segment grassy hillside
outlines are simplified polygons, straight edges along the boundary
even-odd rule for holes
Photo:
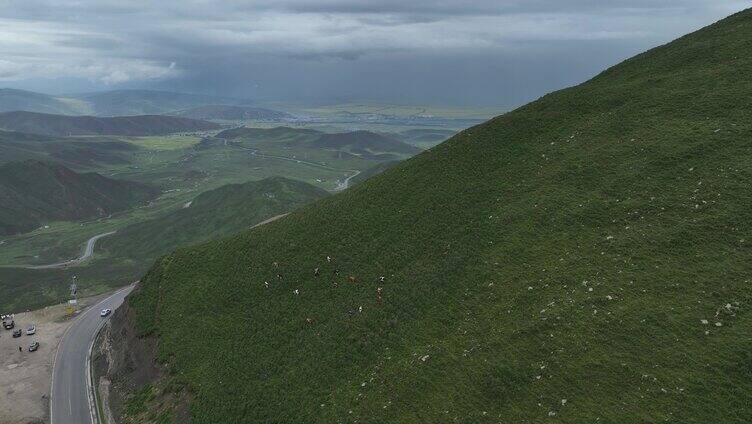
[[[44,222],[55,220],[74,220],[98,216],[102,216],[131,207],[155,197],[159,191],[155,188],[138,183],[110,179],[95,173],[78,174],[61,165],[30,160],[21,162],[12,162],[0,166],[0,235],[20,233],[34,229]]]
[[[294,119],[294,116],[285,112],[275,110],[245,106],[223,105],[206,105],[175,112],[174,115],[177,116],[195,119],[231,121],[255,120],[268,121],[281,121]]]
[[[13,112],[0,113],[0,128],[9,131],[55,136],[90,135],[111,135],[140,136],[159,135],[182,132],[206,131],[220,128],[217,124],[204,121],[175,117],[156,115],[126,116],[105,118],[90,116],[68,116],[17,111]]]
[[[326,191],[305,183],[280,177],[274,177],[262,180],[239,184],[232,184],[202,193],[193,200],[185,204],[184,208],[165,216],[129,226],[107,240],[103,240],[101,246],[112,254],[132,258],[146,258],[153,259],[178,247],[203,242],[207,240],[232,234],[249,228],[262,221],[278,215],[292,211],[305,204],[328,195]]]

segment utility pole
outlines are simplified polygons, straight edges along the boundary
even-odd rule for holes
[[[77,277],[73,276],[72,280],[72,284],[70,286],[70,294],[71,298],[68,303],[66,310],[69,315],[73,315],[75,311],[77,304]]]

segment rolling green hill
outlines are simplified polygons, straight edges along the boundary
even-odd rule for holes
[[[747,10],[698,32],[625,61],[581,85],[559,91],[456,136],[343,193],[323,199],[280,220],[233,237],[178,251],[158,261],[114,318],[116,351],[151,355],[162,367],[163,377],[143,386],[124,365],[115,376],[115,386],[139,394],[125,397],[130,419],[177,421],[188,414],[192,423],[239,422],[402,422],[610,422],[746,423],[752,421],[752,338],[752,293],[750,289],[752,214],[752,70],[752,10]]]
[[[249,228],[262,221],[291,211],[305,204],[328,195],[326,191],[302,182],[279,177],[273,177],[262,180],[240,184],[230,184],[201,194],[183,208],[169,215],[129,226],[108,239],[102,241],[101,246],[115,255],[140,259],[147,258],[151,260],[162,254],[168,253],[177,247],[200,243],[210,239],[226,236]]]
[[[153,198],[159,193],[157,189],[139,183],[110,179],[95,173],[78,174],[61,165],[28,160],[20,162],[11,162],[0,166],[0,236],[25,232],[38,227],[44,222],[56,220],[75,220],[99,216],[105,216],[113,212],[120,211]]]
[[[126,116],[105,118],[90,116],[68,116],[18,111],[0,113],[0,126],[2,130],[53,136],[107,135],[141,136],[160,135],[183,132],[191,132],[218,129],[219,125],[208,122],[184,118],[156,115]]]

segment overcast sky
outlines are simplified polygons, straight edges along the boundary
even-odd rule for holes
[[[155,88],[271,100],[318,102],[373,100],[402,103],[510,106],[538,97],[548,91],[581,82],[604,68],[643,50],[664,43],[752,5],[752,1],[724,0],[262,0],[253,1],[151,0],[0,0],[0,86],[61,93],[119,88]]]

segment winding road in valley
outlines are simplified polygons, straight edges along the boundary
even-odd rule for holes
[[[100,239],[116,233],[112,230],[111,232],[100,234],[93,237],[88,240],[80,257],[66,261],[52,264],[31,266],[23,267],[29,269],[46,269],[63,268],[69,266],[78,264],[86,260],[92,256],[96,242]]]
[[[53,366],[50,396],[50,424],[95,424],[99,423],[92,406],[94,405],[93,394],[90,383],[90,351],[98,331],[108,318],[100,318],[100,311],[106,308],[114,310],[121,305],[125,298],[133,290],[134,284],[116,292],[83,312],[68,329],[62,338],[58,346]]]

